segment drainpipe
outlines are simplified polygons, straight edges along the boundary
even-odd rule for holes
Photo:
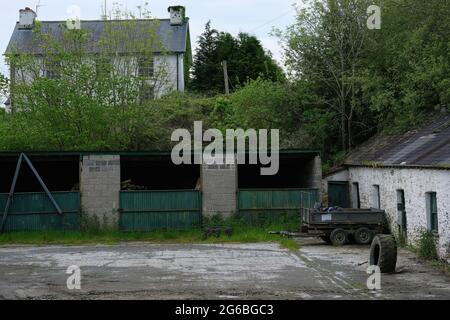
[[[177,77],[177,92],[179,92],[179,53],[177,53],[176,57],[177,73],[176,71]]]

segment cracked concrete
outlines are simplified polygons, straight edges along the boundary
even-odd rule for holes
[[[223,244],[161,245],[141,243],[122,244],[115,246],[76,246],[0,247],[0,298],[7,299],[414,299],[450,299],[450,281],[448,277],[417,261],[411,253],[400,250],[397,274],[382,275],[382,291],[369,291],[366,286],[368,246],[352,246],[336,247],[328,246],[317,240],[303,240],[299,252],[291,252],[273,243],[245,244]],[[67,275],[66,270],[71,264],[81,267],[81,290],[68,290],[66,286]]]

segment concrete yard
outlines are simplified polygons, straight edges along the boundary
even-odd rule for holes
[[[206,245],[202,244],[184,245],[163,245],[136,243],[113,246],[100,245],[94,246],[37,246],[33,247],[9,246],[0,248],[0,299],[7,299],[450,299],[450,279],[435,269],[419,262],[411,253],[401,250],[398,258],[397,273],[382,275],[380,291],[369,291],[366,286],[367,276],[366,272],[369,248],[365,246],[352,246],[336,247],[328,246],[317,240],[301,243],[301,249],[294,253],[280,247],[273,243]],[[66,284],[67,278],[66,269],[74,264],[81,268],[81,290],[68,290]]]

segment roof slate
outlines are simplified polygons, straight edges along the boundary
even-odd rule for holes
[[[421,127],[407,132],[403,134],[391,135],[378,135],[364,143],[354,150],[346,160],[344,165],[362,165],[370,163],[376,163],[377,165],[392,166],[400,165],[409,166],[420,166],[443,167],[450,166],[450,115],[446,112],[437,115]]]
[[[180,53],[186,52],[187,46],[188,29],[189,27],[188,20],[181,26],[171,25],[169,19],[147,19],[143,20],[136,20],[138,30],[144,30],[148,27],[150,30],[157,24],[157,32],[159,39],[163,44],[163,48],[156,46],[153,50],[156,52],[164,51]],[[42,50],[38,42],[33,40],[36,36],[33,30],[20,29],[18,22],[14,30],[7,48],[5,54],[16,52],[20,52],[36,54],[41,54]],[[118,20],[112,21],[97,20],[93,21],[81,21],[81,28],[88,31],[91,36],[90,45],[86,50],[91,53],[99,53],[101,50],[97,44],[102,37],[105,31],[105,25],[108,23],[115,23],[117,25],[128,20]],[[43,32],[50,35],[55,39],[61,40],[63,35],[62,28],[66,23],[65,21],[41,21]],[[125,48],[119,49],[119,53],[127,53]],[[143,37],[150,36],[151,32],[140,35]]]

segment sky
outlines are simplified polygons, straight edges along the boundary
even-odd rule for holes
[[[293,23],[295,18],[295,11],[293,5],[300,0],[176,0],[126,0],[106,0],[108,9],[115,3],[119,3],[129,10],[135,10],[138,6],[147,3],[153,17],[160,18],[169,18],[167,8],[171,5],[182,5],[186,7],[186,13],[190,20],[191,39],[194,51],[198,37],[203,31],[207,20],[212,20],[212,27],[220,31],[225,31],[235,35],[240,32],[247,32],[257,36],[262,42],[264,47],[272,52],[274,58],[282,64],[282,53],[277,38],[270,35],[273,27],[283,28]],[[105,0],[15,0],[13,1],[2,1],[2,8],[0,14],[0,52],[4,53],[15,25],[19,17],[19,9],[27,7],[35,9],[38,4],[38,20],[64,20],[69,17],[68,8],[74,5],[79,6],[81,20],[88,20],[99,19]],[[0,63],[0,72],[8,75],[8,69],[2,56]]]

